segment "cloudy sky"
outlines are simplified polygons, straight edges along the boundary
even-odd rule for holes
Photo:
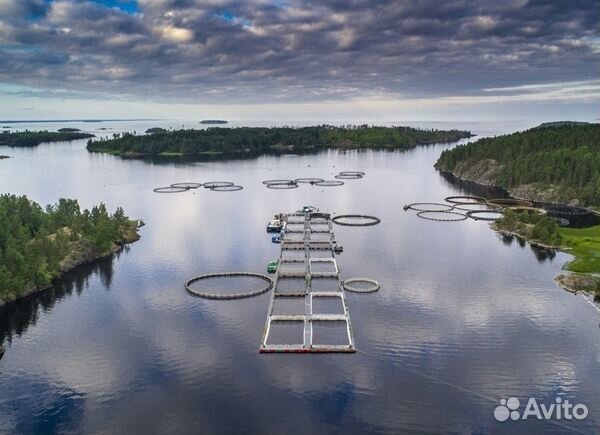
[[[402,120],[524,118],[597,119],[600,115],[600,2],[596,0],[303,0],[0,0],[0,119],[84,118],[89,117],[173,117],[220,116],[232,119],[355,119],[391,121]]]

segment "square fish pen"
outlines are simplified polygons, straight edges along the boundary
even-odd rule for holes
[[[334,250],[336,244],[331,221],[328,215],[311,218],[311,213],[299,214],[286,215],[287,226],[293,223],[291,232],[294,236],[282,240],[278,267],[274,279],[274,290],[271,298],[260,348],[260,353],[316,353],[339,352],[351,353],[356,351],[349,314]]]

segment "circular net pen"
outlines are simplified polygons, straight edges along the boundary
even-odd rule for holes
[[[496,221],[504,216],[504,210],[473,210],[475,211],[470,211],[466,213],[468,217],[475,220],[490,221]]]
[[[361,179],[364,177],[361,175],[357,175],[359,174],[353,175],[345,175],[340,173],[340,174],[334,176],[334,178],[339,179],[350,179],[348,180],[355,179]]]
[[[211,191],[220,192],[229,192],[238,191],[243,189],[243,186],[237,185],[232,185],[228,186],[218,186],[210,188]]]
[[[304,178],[298,178],[294,180],[296,184],[297,183],[301,183],[312,184],[325,181],[325,180],[321,178],[311,177],[306,177]]]
[[[262,184],[264,184],[268,186],[271,185],[291,185],[296,184],[296,180],[280,179],[273,179],[271,180],[266,180],[262,181]]]
[[[466,215],[462,213],[451,211],[421,211],[416,214],[420,218],[433,221],[446,222],[451,222],[462,221],[467,219]]]
[[[179,193],[188,191],[189,189],[185,187],[177,187],[170,186],[166,187],[160,187],[153,189],[153,192],[158,193]]]
[[[527,200],[508,198],[497,198],[488,200],[488,203],[494,205],[504,208],[509,207],[532,207],[533,205],[532,201]]]
[[[373,216],[363,215],[355,215],[349,214],[347,215],[340,215],[332,218],[331,221],[337,225],[346,226],[371,226],[379,224],[382,221],[378,218]]]
[[[317,182],[313,183],[313,185],[324,187],[332,187],[341,186],[345,184],[343,181],[335,180],[323,180],[325,181]]]
[[[201,275],[190,279],[185,283],[185,287],[188,293],[194,296],[207,299],[224,300],[230,300],[246,298],[256,296],[267,292],[273,288],[273,280],[268,276],[256,273],[244,272],[230,272],[228,273],[214,273]],[[230,284],[224,287],[223,280],[233,281],[237,281],[233,288]],[[260,285],[249,285],[251,281],[259,281]],[[244,284],[239,281],[246,281]],[[226,291],[222,288],[226,287]]]
[[[377,292],[381,287],[378,281],[367,278],[352,278],[342,282],[344,290],[351,292],[358,293],[370,293]]]
[[[212,189],[216,187],[225,187],[232,186],[236,185],[232,182],[226,181],[213,181],[209,182],[204,182],[203,187],[208,189]]]
[[[266,184],[266,187],[270,189],[280,190],[295,189],[299,187],[300,186],[296,183],[290,183],[284,184],[276,183],[272,183],[270,184]]]
[[[202,186],[202,184],[201,183],[189,182],[184,182],[182,183],[175,183],[170,185],[170,187],[178,188],[195,189],[196,189]]]
[[[480,204],[488,202],[485,198],[477,196],[450,196],[445,198],[445,201],[452,204],[459,204],[463,205],[468,204]]]
[[[466,203],[462,204],[454,204],[454,210],[467,211],[477,211],[498,210],[503,208],[493,204],[485,203]]]
[[[550,216],[557,217],[581,217],[591,215],[592,213],[591,211],[585,208],[581,207],[577,207],[565,205],[550,205],[548,206],[544,206],[544,208]]]
[[[404,211],[409,209],[417,211],[438,212],[444,212],[453,210],[454,206],[449,204],[430,202],[419,202],[415,203],[408,204],[404,206]]]
[[[547,215],[547,211],[546,210],[542,208],[532,207],[527,207],[517,206],[515,207],[506,207],[505,210],[511,210],[517,213],[520,213],[525,212],[529,214]]]
[[[361,171],[343,171],[339,173],[339,175],[344,176],[356,176],[361,177],[366,175],[366,173]]]

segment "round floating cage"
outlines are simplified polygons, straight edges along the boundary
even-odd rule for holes
[[[345,226],[371,226],[379,224],[382,221],[378,218],[373,216],[363,215],[355,215],[349,214],[347,215],[342,215],[336,216],[331,219],[334,224]],[[349,222],[346,220],[362,220],[364,222]]]
[[[232,185],[228,186],[218,186],[210,188],[211,191],[220,192],[227,192],[238,191],[243,189],[243,186],[235,185]]]
[[[361,171],[343,171],[339,173],[339,175],[344,176],[350,176],[361,177],[365,175],[366,175],[366,173]]]
[[[445,198],[445,201],[452,204],[468,205],[469,204],[480,204],[488,202],[485,198],[477,196],[450,196]]]
[[[548,214],[555,217],[571,216],[572,217],[578,216],[581,217],[589,215],[593,212],[585,208],[565,205],[549,205],[544,207]]]
[[[244,272],[230,272],[228,273],[214,273],[201,275],[190,279],[185,283],[185,288],[191,295],[207,299],[228,300],[246,298],[259,295],[272,289],[273,285],[273,280],[268,276],[256,273]],[[193,288],[192,285],[197,282],[213,278],[236,278],[239,277],[244,277],[257,278],[265,282],[265,285],[257,289],[250,291],[226,294],[220,293],[215,293],[212,291],[205,291]]]
[[[285,184],[273,183],[269,184],[266,184],[266,187],[270,189],[282,190],[291,189],[295,189],[299,187],[300,186],[296,183],[288,184],[290,183]]]
[[[335,180],[326,180],[322,181],[313,183],[314,185],[324,187],[332,187],[341,186],[345,184],[343,181]]]
[[[185,192],[189,190],[187,187],[177,187],[170,186],[166,187],[160,187],[153,189],[154,192],[159,193],[178,193]]]
[[[325,181],[325,180],[321,178],[307,177],[305,178],[298,178],[294,180],[296,184],[297,183],[303,183],[312,184]]]
[[[511,210],[518,213],[525,212],[529,214],[533,214],[546,215],[547,211],[546,210],[542,208],[533,207],[515,206],[517,207],[508,207],[504,208],[507,210]]]
[[[454,207],[455,210],[466,211],[480,211],[495,210],[502,209],[502,207],[493,204],[485,203],[465,203],[463,204],[455,204]]]
[[[185,182],[183,183],[175,183],[170,185],[170,187],[181,188],[192,189],[196,189],[202,186],[202,184],[201,183],[189,182]]]
[[[296,180],[280,179],[274,179],[272,180],[266,180],[262,181],[262,184],[269,185],[291,185],[296,184]]]
[[[488,200],[488,203],[494,205],[499,206],[504,208],[509,207],[532,207],[533,205],[532,201],[520,199],[508,198],[497,198]]]
[[[203,184],[204,188],[211,189],[215,188],[216,187],[223,187],[234,186],[234,182],[224,181],[210,181],[212,182],[207,182]]]
[[[425,210],[417,213],[417,216],[423,219],[442,222],[451,222],[462,221],[467,219],[466,215],[462,213],[451,211],[431,211]]]
[[[407,204],[404,208],[406,210],[411,209],[417,211],[429,211],[433,212],[440,211],[438,212],[450,211],[454,209],[454,206],[449,204],[430,202],[418,202],[416,203]]]
[[[504,211],[499,209],[500,210],[476,210],[467,212],[466,215],[470,218],[475,220],[492,221],[496,221],[504,216]]]
[[[356,174],[341,174],[341,173],[339,174],[334,176],[334,178],[339,179],[362,179],[363,177],[362,175]]]
[[[368,293],[377,292],[381,287],[379,283],[375,280],[370,279],[366,278],[353,278],[343,281],[343,287],[346,291],[358,293]],[[351,284],[366,284],[370,286],[363,288],[359,287],[350,285]]]

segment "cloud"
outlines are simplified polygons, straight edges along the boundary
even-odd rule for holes
[[[213,103],[227,102],[313,102],[352,99],[386,99],[489,96],[491,89],[503,88],[502,95],[520,93],[522,86],[595,80],[600,39],[595,17],[600,13],[600,5],[594,0],[561,1],[515,0],[507,2],[455,0],[439,1],[291,0],[281,4],[268,1],[206,0],[73,1],[0,0],[0,8],[10,12],[0,17],[0,82],[78,93],[85,92],[167,102]]]

